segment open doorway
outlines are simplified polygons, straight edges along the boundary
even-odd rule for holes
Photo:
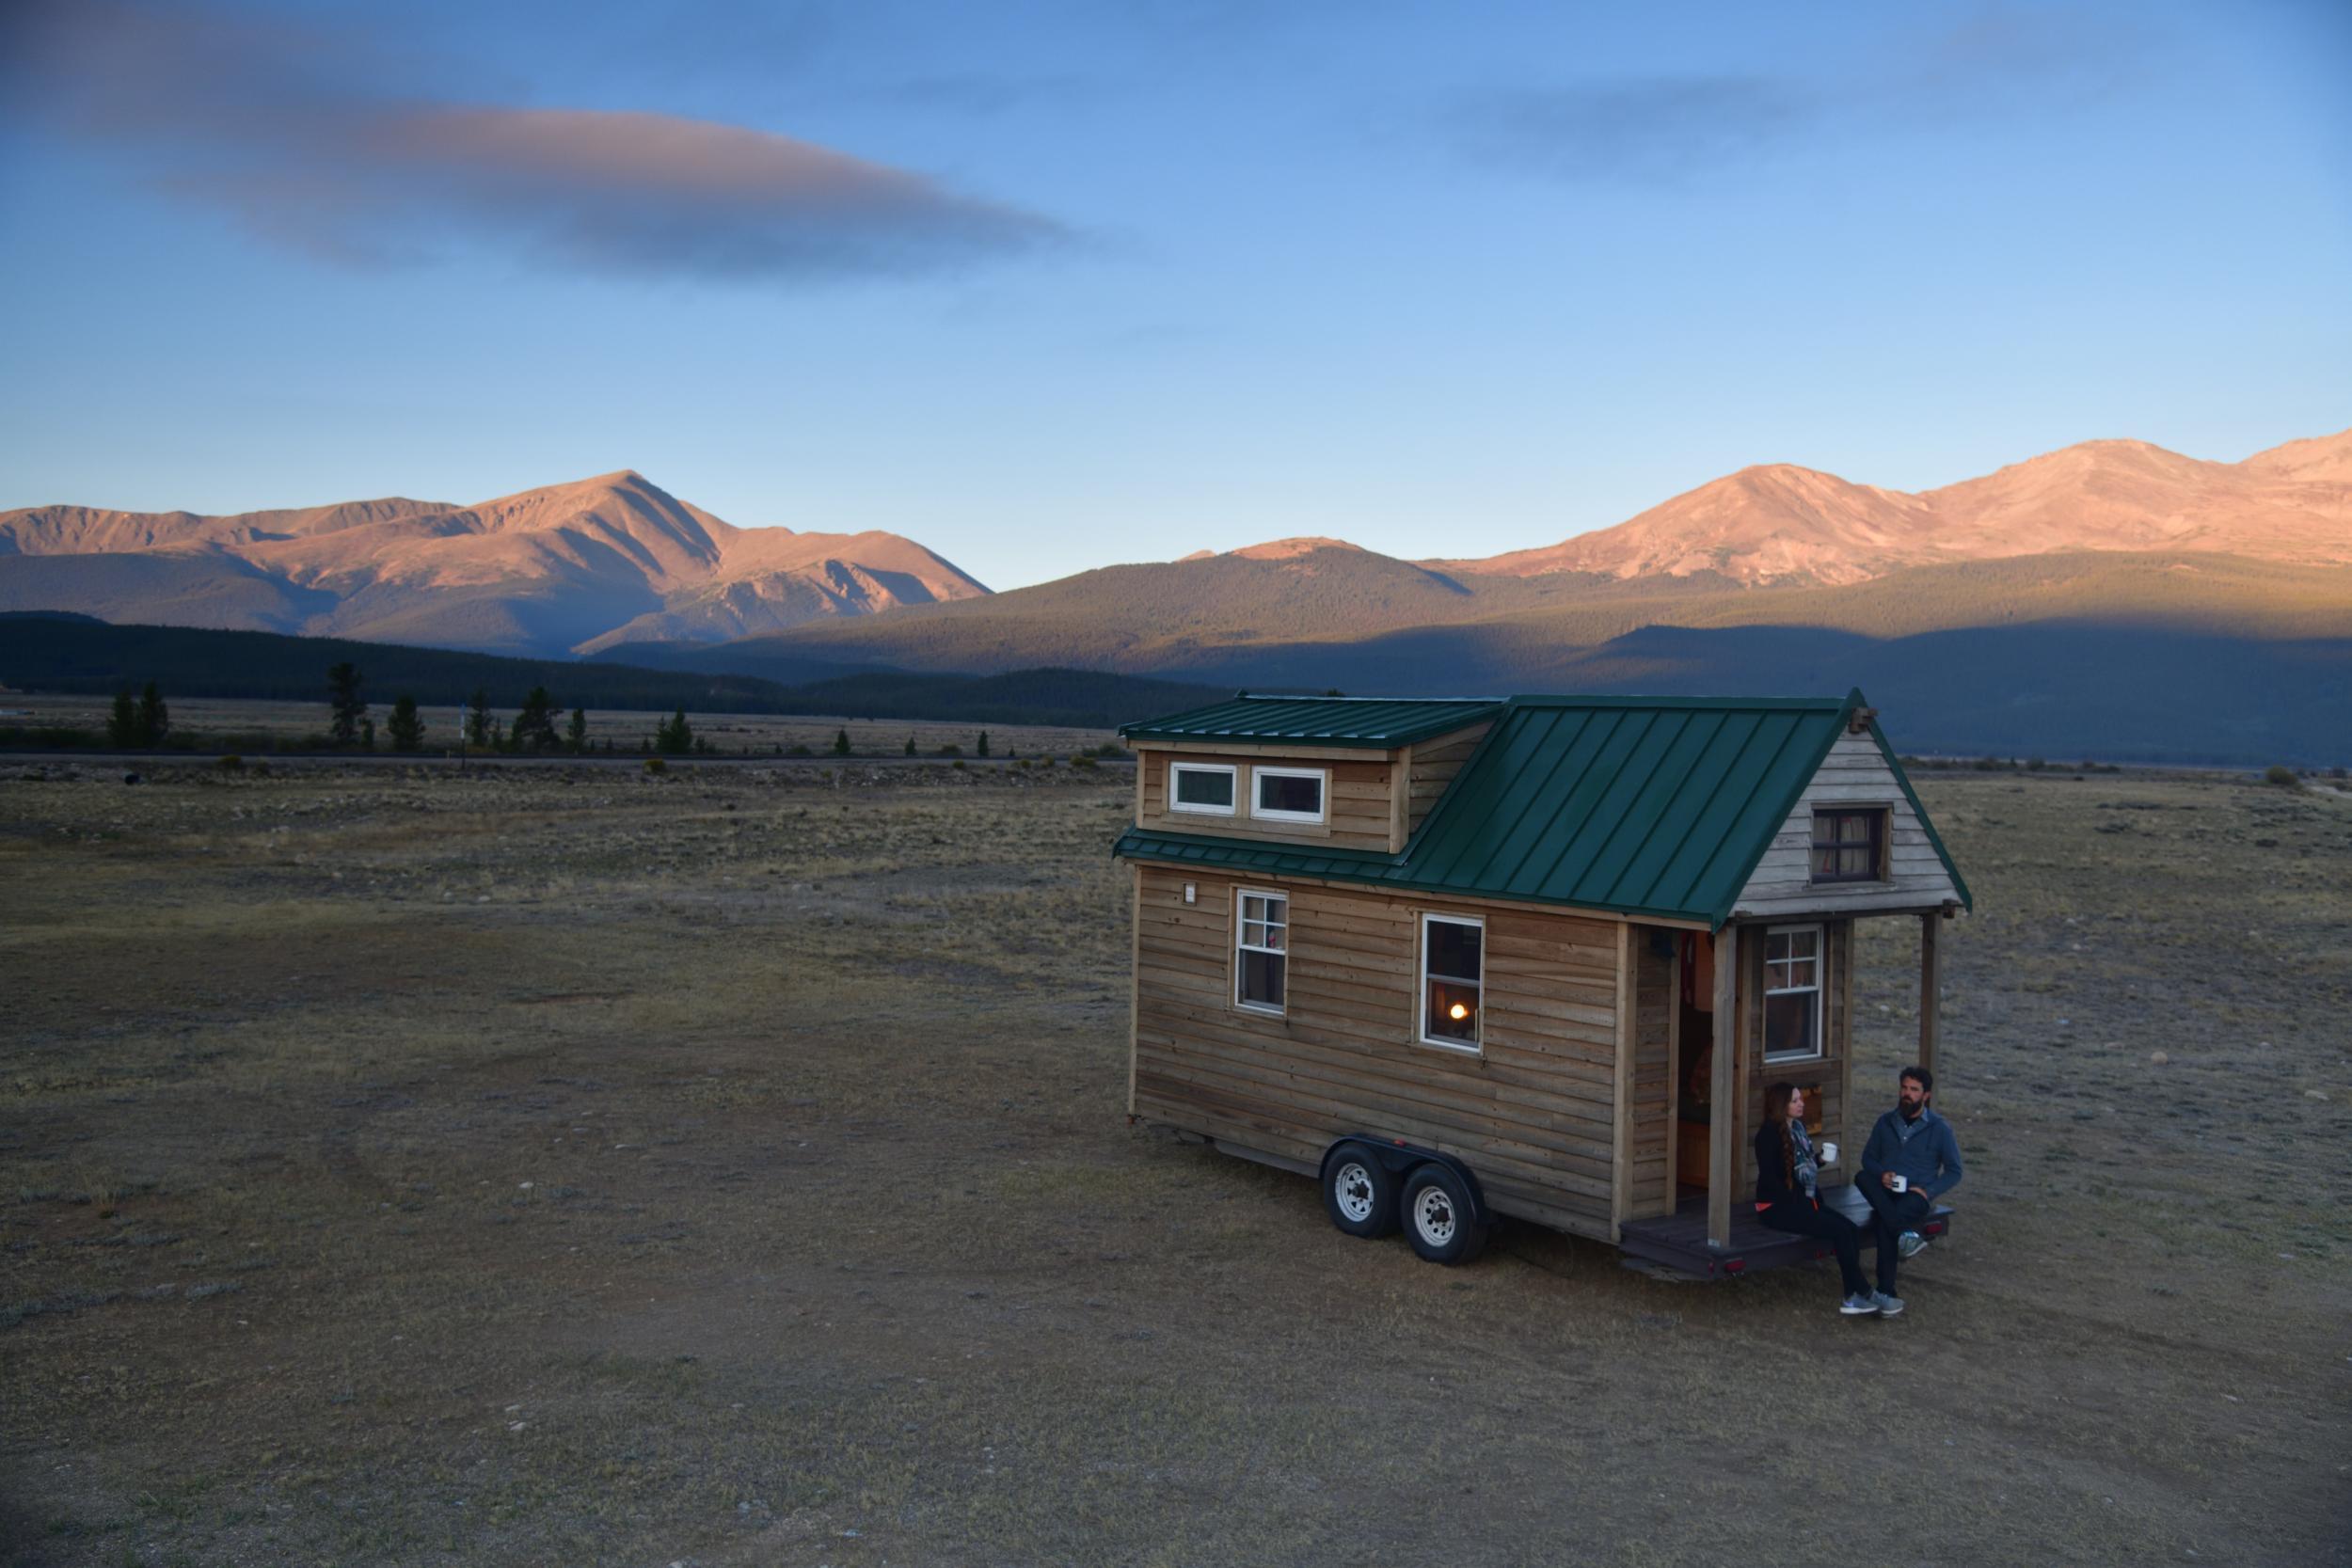
[[[1677,1010],[1674,1071],[1674,1113],[1677,1121],[1676,1177],[1677,1191],[1694,1188],[1703,1195],[1709,1178],[1711,1102],[1715,941],[1708,932],[1678,932],[1674,1005]]]

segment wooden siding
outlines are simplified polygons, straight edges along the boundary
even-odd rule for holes
[[[1407,790],[1405,832],[1407,837],[1418,829],[1492,724],[1486,721],[1413,745],[1406,753]]]
[[[1635,927],[1635,992],[1630,1198],[1625,1217],[1673,1213],[1677,1191],[1668,1165],[1669,1131],[1676,1110],[1671,1056],[1679,979],[1672,945],[1664,955],[1655,951],[1652,927]]]
[[[1134,1111],[1146,1118],[1311,1165],[1333,1139],[1352,1132],[1396,1137],[1459,1155],[1476,1171],[1496,1211],[1604,1240],[1613,1235],[1618,923],[1535,911],[1486,913],[1483,1053],[1474,1056],[1418,1044],[1418,914],[1464,912],[1461,904],[1331,887],[1291,887],[1285,1016],[1243,1011],[1232,1005],[1232,923],[1235,888],[1284,889],[1247,879],[1150,864],[1139,866]],[[1197,887],[1197,903],[1183,903],[1184,883]]]
[[[1734,905],[1734,918],[1793,916],[1833,911],[1841,912],[1935,908],[1960,897],[1931,840],[1870,736],[1841,734],[1755,869]],[[1812,816],[1816,806],[1879,805],[1889,808],[1889,881],[1815,884],[1811,880]]]
[[[1393,847],[1392,768],[1387,760],[1340,760],[1308,752],[1276,754],[1150,748],[1138,750],[1136,826],[1152,831],[1198,833],[1253,840],[1323,844],[1389,851]],[[1249,816],[1252,768],[1262,767],[1321,769],[1329,772],[1326,824],[1257,819]],[[1236,768],[1236,813],[1231,816],[1168,811],[1166,802],[1170,761],[1228,765]]]

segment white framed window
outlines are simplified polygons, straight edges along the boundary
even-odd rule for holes
[[[1327,819],[1327,769],[1259,767],[1252,768],[1253,787],[1251,816],[1267,820],[1322,823]]]
[[[1168,807],[1170,812],[1231,816],[1236,814],[1237,772],[1236,766],[1177,762],[1169,765]]]
[[[1765,941],[1764,1060],[1768,1063],[1819,1058],[1824,1053],[1822,1022],[1824,927],[1819,925],[1768,927]]]
[[[1424,1044],[1477,1054],[1482,1046],[1484,920],[1473,917],[1423,914],[1421,932],[1420,1039]]]
[[[1287,951],[1287,895],[1237,889],[1234,968],[1234,1006],[1246,1010],[1279,1015],[1285,1011]]]

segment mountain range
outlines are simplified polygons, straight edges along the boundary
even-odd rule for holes
[[[70,610],[116,620],[337,635],[797,682],[863,670],[984,674],[1052,666],[1229,685],[1442,695],[1538,689],[1796,692],[1857,685],[1935,721],[1914,743],[1956,750],[2099,748],[2107,756],[2340,760],[2352,746],[2352,430],[2217,464],[2132,440],[2085,442],[1943,488],[1906,494],[1783,464],[1746,468],[1682,494],[1621,524],[1542,547],[1475,559],[1404,561],[1319,535],[1095,570],[998,594],[904,537],[735,529],[628,471],[461,509],[399,499],[222,518],[50,507],[0,515],[0,610]]]
[[[62,504],[0,514],[0,610],[70,610],[115,621],[280,632],[548,656],[586,655],[627,641],[719,641],[830,617],[985,595],[987,588],[922,546],[887,531],[842,535],[735,527],[627,470],[463,506],[397,498],[231,515],[127,513]]]

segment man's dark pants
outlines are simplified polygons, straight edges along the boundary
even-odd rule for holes
[[[1877,1290],[1889,1294],[1895,1293],[1899,1235],[1905,1230],[1915,1230],[1932,1212],[1932,1201],[1915,1190],[1898,1195],[1867,1175],[1858,1184],[1874,1215]]]

